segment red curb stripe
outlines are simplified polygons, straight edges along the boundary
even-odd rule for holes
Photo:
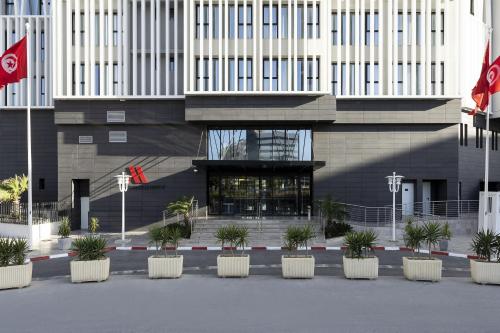
[[[42,260],[46,260],[50,259],[50,256],[40,256],[38,257],[34,257],[30,259],[31,262],[42,261]]]
[[[190,249],[195,250],[207,250],[207,247],[205,246],[194,246]]]
[[[223,250],[236,250],[237,248],[236,247],[232,247],[228,246],[230,247],[225,246],[224,248],[223,246]]]
[[[431,251],[431,254],[446,256],[449,256],[449,253],[445,251]]]
[[[480,258],[476,255],[467,255],[468,260],[469,259],[472,259],[475,260]]]
[[[263,246],[255,246],[251,247],[251,250],[267,250],[267,247]]]
[[[326,250],[326,247],[322,246],[313,246],[312,245],[311,250]]]
[[[73,257],[77,256],[77,252],[69,252],[68,255],[69,257]]]
[[[147,247],[145,246],[132,246],[131,249],[134,250],[147,250]]]
[[[288,248],[283,246],[282,245],[281,250],[288,250]]]
[[[385,247],[383,246],[375,246],[371,248],[373,249],[371,250],[374,250],[385,251]]]
[[[405,247],[399,247],[399,250],[402,251],[412,252],[412,249]]]
[[[341,250],[346,250],[347,248],[347,246],[341,246]]]
[[[171,246],[167,247],[165,247],[164,250],[168,250],[166,251],[171,250],[172,250],[172,251],[176,249],[175,247]]]

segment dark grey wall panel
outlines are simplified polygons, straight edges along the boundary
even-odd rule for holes
[[[205,173],[201,171],[195,174],[191,168],[192,162],[197,156],[203,127],[184,123],[180,125],[117,125],[113,126],[95,125],[58,125],[58,143],[59,199],[67,203],[71,202],[71,179],[90,179],[90,214],[100,218],[103,229],[119,231],[121,224],[121,197],[114,176],[124,171],[128,172],[127,168],[132,165],[142,167],[150,182],[146,185],[131,185],[126,195],[127,207],[127,229],[131,230],[160,220],[167,203],[183,195],[194,195],[200,202],[201,207],[205,202]],[[128,143],[108,143],[108,130],[126,130],[128,134]],[[94,144],[78,144],[78,135],[94,135]],[[206,156],[204,138],[201,144],[200,157]]]
[[[107,111],[125,111],[126,115],[126,124],[169,124],[184,123],[184,100],[123,100],[125,101],[113,100],[96,101],[94,100],[55,100],[55,124],[107,124]]]
[[[57,135],[56,128],[54,124],[54,112],[51,110],[32,110],[32,145],[33,173],[33,197],[34,201],[57,201]],[[27,174],[27,157],[26,110],[1,110],[0,115],[0,179],[11,177],[15,174]],[[39,181],[42,177],[45,181],[45,190],[39,190]]]
[[[394,171],[405,176],[407,181],[416,182],[415,201],[422,201],[421,181],[447,179],[448,200],[457,199],[458,169],[457,125],[344,125],[335,124],[314,126],[314,159],[326,161],[326,166],[314,172],[314,186],[316,199],[331,194],[342,202],[372,206],[391,205],[392,199],[385,177]],[[398,196],[398,202],[401,202],[401,191]]]
[[[460,100],[458,99],[449,100],[429,99],[359,99],[355,100],[347,99],[339,99],[337,102],[337,110],[336,123],[343,124],[347,123],[356,124],[399,124],[407,123],[416,124],[459,123],[461,115]]]
[[[186,96],[186,121],[220,122],[221,121],[283,121],[288,122],[317,121],[326,121],[330,122],[335,120],[336,101],[333,96],[267,96],[262,96]]]

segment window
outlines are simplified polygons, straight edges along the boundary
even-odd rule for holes
[[[100,96],[100,66],[97,62],[95,65],[95,89],[94,94],[98,96],[99,94]]]
[[[277,4],[272,6],[272,11],[270,14],[270,10],[269,5],[264,5],[263,8],[263,38],[270,38],[270,33],[272,33],[272,38],[278,38],[278,8]]]
[[[338,17],[337,12],[333,12],[332,15],[332,45],[337,45],[338,41],[338,34],[337,25]]]
[[[201,10],[200,5],[196,5],[196,38],[199,39],[204,39],[208,38],[209,26],[209,6],[205,4]],[[203,26],[200,25],[203,20]]]
[[[281,87],[278,88],[281,90],[288,90],[288,60],[286,59],[282,59],[281,62],[281,74],[280,83]]]
[[[374,63],[373,70],[373,94],[371,91],[371,64],[366,62],[365,67],[365,94],[368,95],[378,95],[379,93],[379,67],[378,63]]]
[[[238,38],[252,38],[252,6],[247,4],[246,23],[245,20],[244,6],[239,4],[238,8]],[[246,36],[244,36],[245,32],[246,31]],[[245,28],[246,25],[246,29]]]
[[[228,16],[229,14],[228,22],[229,28],[228,26],[229,39],[234,39],[235,37],[235,7],[234,5],[230,5],[228,9]]]
[[[498,150],[498,132],[494,131],[491,131],[491,150]]]
[[[444,93],[444,62],[440,63],[441,70],[440,85],[440,92],[436,92],[436,66],[435,62],[431,62],[431,91],[433,95],[443,95]]]
[[[445,18],[444,11],[441,11],[441,25],[442,26],[438,27],[437,26],[436,12],[432,12],[431,15],[431,41],[432,45],[436,45],[436,33],[439,29],[441,36],[441,45],[444,45],[444,27],[445,23],[444,20]]]
[[[46,32],[42,31],[40,33],[40,60],[41,62],[45,62],[45,33]]]
[[[475,144],[476,148],[480,148],[480,144],[479,142],[480,138],[479,133],[479,128],[476,127],[476,129]]]
[[[113,64],[113,70],[112,74],[113,80],[113,95],[117,95],[118,91],[118,64],[114,63]]]
[[[39,178],[38,187],[39,190],[41,191],[45,190],[45,179],[43,178]]]
[[[319,10],[319,5],[317,4],[315,10],[313,7],[312,5],[308,5],[307,8],[307,37],[310,39],[315,38],[319,38],[320,34],[320,28],[319,24],[320,18],[319,20],[320,15]],[[313,33],[314,27],[315,25],[316,32],[316,36],[313,36]],[[314,9],[316,12],[317,13],[314,13]]]
[[[125,131],[109,131],[109,142],[112,143],[126,143],[127,141],[127,132]]]
[[[365,45],[370,45],[371,41],[371,35],[370,31],[371,27],[371,15],[368,11],[365,15]],[[374,45],[378,47],[379,29],[379,17],[378,12],[374,12],[373,19],[373,35]]]
[[[460,127],[459,142],[460,146],[463,146],[464,144],[464,123],[463,125],[461,122]]]
[[[16,0],[7,0],[5,6],[5,13],[8,15],[13,15],[14,13],[14,1]]]
[[[280,38],[288,38],[288,7],[287,5],[283,5],[281,8],[281,34]]]
[[[209,60],[208,58],[204,58],[202,62],[200,58],[197,58],[196,73],[196,90],[199,91],[208,91],[209,73]]]
[[[319,60],[317,57],[315,62],[312,58],[307,60],[307,90],[309,91],[313,91],[314,89],[319,90]]]
[[[174,57],[170,57],[169,62],[169,70],[170,72],[174,72],[175,70],[175,64]]]
[[[269,129],[247,128],[208,129],[208,160],[279,160],[302,161],[308,161],[312,160],[312,134],[310,129],[298,128],[281,128]]]
[[[469,125],[465,124],[464,125],[464,146],[466,146],[466,148],[469,144]]]
[[[234,91],[235,89],[235,63],[234,58],[230,58],[229,60],[228,69],[228,78],[229,82],[228,83],[228,87],[230,91]]]
[[[332,91],[332,95],[337,95],[338,83],[337,78],[338,68],[337,63],[333,63],[331,66],[331,72],[332,78],[331,85]]]
[[[45,100],[46,93],[45,80],[45,76],[41,76],[40,81],[40,101],[41,105],[45,105],[46,103],[46,98]]]
[[[72,81],[73,79],[72,86],[72,94],[75,95],[83,95],[84,93],[85,79],[84,67],[85,68],[83,63],[81,63],[78,68],[80,77],[80,81],[77,88],[76,79],[76,71],[75,64],[72,65]]]
[[[470,14],[473,15],[475,14],[474,1],[475,0],[470,0]]]
[[[244,82],[245,78],[244,67],[244,59],[239,57],[238,62],[238,90],[240,91],[244,91]],[[253,90],[253,85],[252,64],[252,59],[247,59],[247,79],[246,77],[247,83],[247,90]]]
[[[79,139],[78,143],[81,144],[92,144],[93,142],[93,136],[79,136],[78,141]]]
[[[215,91],[219,90],[219,59],[215,58],[213,59],[212,60],[212,90],[216,90]]]
[[[219,6],[216,4],[214,4],[212,8],[212,18],[213,22],[212,27],[212,37],[216,39],[219,38]]]
[[[296,24],[297,34],[297,38],[300,39],[304,38],[304,6],[302,5],[298,5],[297,8],[297,17]]]
[[[350,13],[349,16],[349,45],[354,45],[355,39],[355,13]]]
[[[304,67],[304,63],[302,58],[298,58],[300,59],[297,59],[297,75],[296,90],[299,91],[303,91],[304,89]]]
[[[278,59],[275,58],[271,60],[269,58],[265,58],[263,64],[263,90],[268,91],[278,91]]]
[[[340,40],[341,45],[346,45],[346,13],[341,13],[341,42]]]
[[[113,22],[112,21],[113,34],[113,46],[117,46],[118,44],[118,17],[117,13],[113,13],[113,18],[112,16]],[[83,36],[82,38],[82,42],[84,40]]]
[[[400,11],[398,14],[397,21],[397,38],[398,46],[401,46],[403,43],[403,15]]]

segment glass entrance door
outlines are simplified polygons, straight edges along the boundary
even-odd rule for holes
[[[209,214],[216,215],[264,216],[294,216],[307,215],[307,209],[311,201],[310,174],[264,175],[234,175],[210,174],[208,181],[208,203]]]

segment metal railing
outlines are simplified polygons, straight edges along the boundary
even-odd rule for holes
[[[396,223],[399,224],[405,221],[406,218],[411,217],[418,220],[424,220],[472,218],[477,217],[479,202],[476,200],[450,200],[446,201],[417,202],[411,205],[404,205],[400,204],[396,205]],[[352,224],[368,226],[383,226],[392,224],[392,218],[393,210],[392,205],[380,207],[371,207],[337,202],[345,212],[345,222]],[[323,230],[326,225],[326,219],[323,215],[320,209],[316,205],[315,212],[320,220]]]
[[[69,210],[59,203],[57,202],[40,202],[36,203],[33,203],[32,208],[33,224],[37,224],[53,222],[58,222],[65,216],[69,216]],[[27,225],[28,223],[28,204],[23,202],[19,203],[9,202],[2,202],[0,205],[0,223],[7,223]]]

